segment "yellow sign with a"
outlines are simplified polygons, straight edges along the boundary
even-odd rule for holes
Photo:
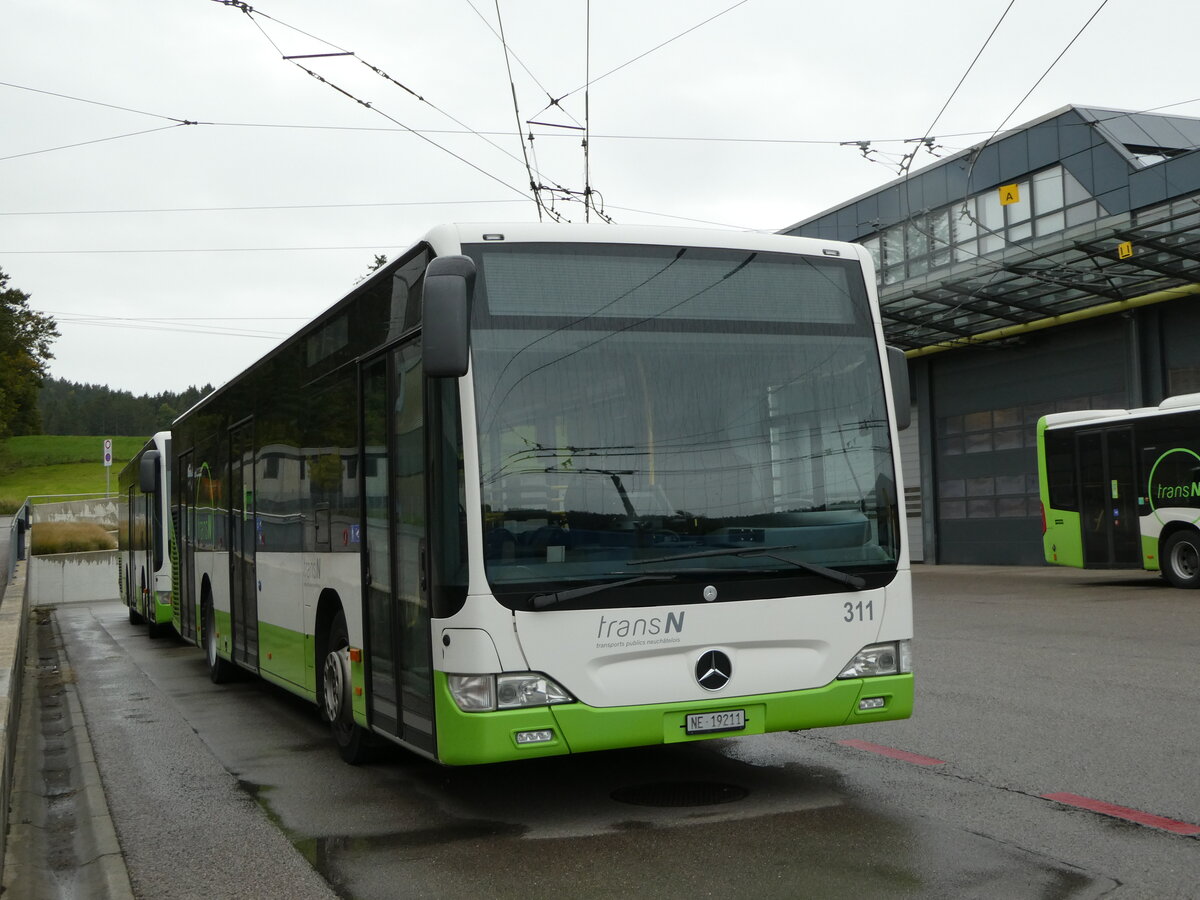
[[[1118,247],[1118,257],[1121,259],[1126,259],[1131,258],[1134,254],[1134,250],[1132,242],[1125,241],[1119,244]]]
[[[999,190],[1000,201],[1002,206],[1012,205],[1020,202],[1019,185],[1014,183],[1009,185],[1001,186]]]

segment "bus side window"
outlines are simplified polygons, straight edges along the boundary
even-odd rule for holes
[[[1078,511],[1078,495],[1074,449],[1074,435],[1070,432],[1057,434],[1048,431],[1045,436],[1047,477],[1049,482],[1048,494],[1051,507],[1058,510]]]

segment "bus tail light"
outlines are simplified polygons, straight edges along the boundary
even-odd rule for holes
[[[911,646],[911,640],[868,645],[860,650],[848,663],[837,677],[842,679],[860,678],[911,673],[913,669]]]
[[[451,694],[460,709],[466,712],[480,712],[535,707],[574,702],[574,698],[563,688],[547,676],[537,673],[507,673],[499,675],[448,675],[448,683]]]

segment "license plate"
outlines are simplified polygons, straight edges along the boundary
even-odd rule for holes
[[[688,735],[742,730],[745,726],[745,711],[741,709],[733,710],[699,713],[686,715],[686,732]]]

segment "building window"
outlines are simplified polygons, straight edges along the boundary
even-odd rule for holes
[[[1067,228],[1093,221],[1108,214],[1067,170],[1059,165],[1041,171],[1017,183],[1020,202],[1001,206],[999,192],[994,188],[910,218],[863,241],[876,263],[879,284],[888,285],[901,283],[907,278],[918,277],[954,263],[969,263],[981,256],[1002,252],[1008,245],[1054,234]]]

